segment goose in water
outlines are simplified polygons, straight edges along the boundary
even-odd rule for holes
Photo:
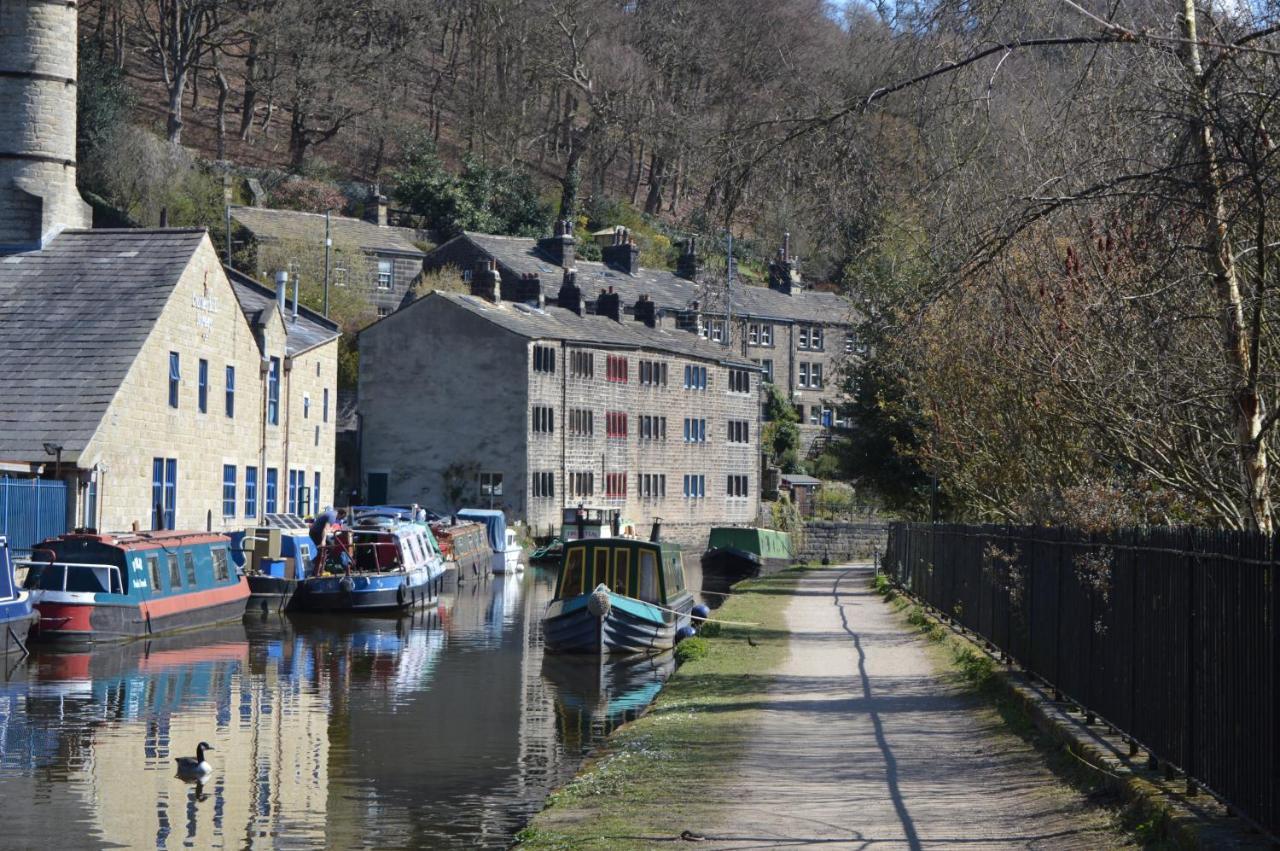
[[[176,761],[178,774],[185,777],[200,777],[212,773],[212,767],[205,759],[205,751],[216,749],[211,745],[203,741],[198,744],[195,757],[178,757]]]

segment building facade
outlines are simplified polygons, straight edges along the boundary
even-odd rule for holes
[[[584,261],[576,256],[576,240],[569,225],[560,223],[554,235],[540,240],[466,232],[428,254],[423,264],[428,271],[454,267],[469,281],[478,263],[494,262],[501,279],[501,298],[521,302],[534,286],[557,286],[566,270],[572,270],[591,310],[599,292],[614,291],[621,297],[624,311],[630,314],[642,293],[655,305],[657,328],[689,332],[727,349],[726,356],[745,358],[759,365],[766,379],[782,391],[800,412],[803,449],[817,451],[830,431],[841,426],[840,404],[844,399],[844,368],[857,356],[852,305],[840,295],[804,288],[787,239],[770,265],[768,287],[733,285],[701,275],[695,241],[688,240],[675,272],[644,268],[638,265],[639,250],[624,229],[617,229],[612,244],[602,247],[603,262]]]
[[[710,525],[754,522],[759,508],[760,368],[705,339],[648,325],[643,299],[640,320],[623,313],[616,292],[597,301],[597,314],[586,311],[576,286],[562,287],[553,306],[539,292],[526,304],[497,299],[496,271],[491,286],[478,279],[472,296],[435,292],[361,332],[360,396],[365,494],[370,501],[417,502],[446,512],[465,506],[498,507],[540,536],[559,533],[564,508],[580,504],[613,507],[644,527],[660,517],[670,538],[703,542]]]

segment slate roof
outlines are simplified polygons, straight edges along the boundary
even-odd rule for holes
[[[503,301],[498,305],[474,296],[436,291],[391,315],[395,317],[442,300],[475,314],[506,330],[531,339],[560,340],[594,346],[661,351],[759,370],[760,366],[740,357],[736,357],[724,346],[684,331],[649,328],[639,321],[627,316],[620,323],[606,316],[588,313],[580,316],[566,308],[549,305],[543,310],[519,303]],[[392,317],[387,317],[370,327],[374,327]]]
[[[641,268],[636,275],[628,275],[598,262],[576,259],[577,283],[587,301],[594,301],[600,290],[612,287],[620,294],[624,308],[629,309],[641,294],[648,294],[661,310],[687,310],[694,300],[705,300],[706,288],[666,270]],[[852,308],[849,302],[838,294],[801,289],[789,295],[766,288],[747,285],[736,287],[733,293],[733,314],[780,321],[821,322],[849,322],[852,317]],[[544,292],[548,299],[554,299],[561,283],[563,269],[538,252],[536,239],[465,232],[454,239],[465,239],[490,256],[502,267],[515,274],[536,273],[540,275]],[[442,252],[449,242],[439,248]]]
[[[807,475],[799,474],[784,474],[780,477],[782,482],[792,486],[818,486],[822,484],[821,480]]]
[[[321,214],[243,206],[231,206],[231,217],[261,240],[272,241],[284,240],[311,243],[323,246],[325,234],[325,216]],[[330,216],[330,232],[335,244],[352,243],[367,251],[393,253],[422,258],[426,254],[413,243],[415,233],[411,229],[391,226],[381,226],[363,220],[339,216]]]
[[[294,356],[337,338],[341,333],[338,325],[304,306],[300,306],[297,322],[291,321],[292,305],[284,315],[286,334],[286,355]],[[276,296],[273,291],[250,276],[232,268],[226,268],[226,272],[242,311],[252,325],[258,322],[263,311],[270,311],[276,303]]]
[[[206,236],[204,229],[170,229],[162,230],[66,230],[39,251],[0,256],[0,460],[47,460],[43,442],[61,443],[65,458],[73,458],[90,440],[190,260]]]

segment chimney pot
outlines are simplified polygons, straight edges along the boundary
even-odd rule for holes
[[[576,241],[573,234],[574,226],[571,220],[563,219],[556,222],[553,236],[541,238],[538,242],[538,247],[540,251],[558,265],[565,269],[574,269],[575,251]]]

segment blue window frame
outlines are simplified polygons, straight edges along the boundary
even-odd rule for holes
[[[701,475],[685,474],[683,484],[683,496],[688,499],[705,498],[705,475]]]
[[[269,363],[268,380],[267,420],[270,425],[279,425],[280,367],[280,359],[272,356]]]
[[[278,470],[275,468],[267,468],[266,475],[265,513],[269,514],[273,514],[277,513]]]
[[[228,365],[225,371],[226,382],[225,399],[225,415],[229,418],[233,418],[235,409],[235,367]]]
[[[200,413],[207,413],[209,377],[208,372],[208,360],[201,358],[198,362],[198,409]]]
[[[179,408],[179,387],[181,378],[180,369],[180,357],[178,352],[169,352],[169,370],[168,403],[170,408]]]
[[[312,496],[312,512],[317,515],[321,509],[320,502],[321,480],[321,473],[317,470],[314,474],[314,484]]]
[[[257,466],[246,466],[245,481],[245,518],[256,518],[257,514],[257,500],[258,470]]]
[[[303,400],[303,419],[309,419],[309,413],[311,404],[310,400],[309,395],[304,395]]]
[[[298,508],[299,474],[297,470],[288,470],[288,477],[287,508],[288,513],[295,514],[299,514]]]
[[[177,459],[153,458],[152,529],[174,529],[176,510]]]
[[[322,416],[323,422],[328,422],[329,418],[329,391],[326,387],[323,391]]]
[[[227,518],[235,517],[236,511],[237,468],[235,464],[224,465],[223,472],[223,516]]]

